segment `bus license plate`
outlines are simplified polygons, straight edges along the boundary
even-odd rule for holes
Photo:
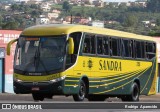
[[[39,91],[40,90],[39,87],[32,87],[32,91]]]

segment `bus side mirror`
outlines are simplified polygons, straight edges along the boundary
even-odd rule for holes
[[[68,50],[68,54],[73,54],[74,52],[74,42],[72,37],[69,37],[68,42],[69,43]]]
[[[11,55],[10,54],[11,45],[15,42],[19,40],[17,39],[13,39],[15,40],[11,40],[7,45],[7,55]]]

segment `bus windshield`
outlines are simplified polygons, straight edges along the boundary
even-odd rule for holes
[[[65,52],[65,48],[66,36],[62,35],[64,36],[43,37],[20,37],[16,48],[14,66],[15,69],[20,70],[26,72],[39,72],[44,73],[50,71],[58,70],[63,68]]]

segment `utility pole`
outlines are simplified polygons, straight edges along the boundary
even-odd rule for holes
[[[81,15],[80,19],[82,20],[84,16],[84,8],[86,8],[82,5],[84,5],[84,2],[81,0]]]
[[[72,12],[71,14],[71,19],[70,23],[71,25],[73,20],[72,19]]]
[[[84,7],[82,5],[82,0],[81,1],[81,19],[83,18],[84,8],[83,10]]]

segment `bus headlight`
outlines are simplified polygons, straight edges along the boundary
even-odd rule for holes
[[[54,83],[52,82],[57,82],[65,79],[66,76],[65,76],[55,79],[49,81],[51,82]]]
[[[14,78],[14,81],[17,82],[22,82],[22,80]]]

